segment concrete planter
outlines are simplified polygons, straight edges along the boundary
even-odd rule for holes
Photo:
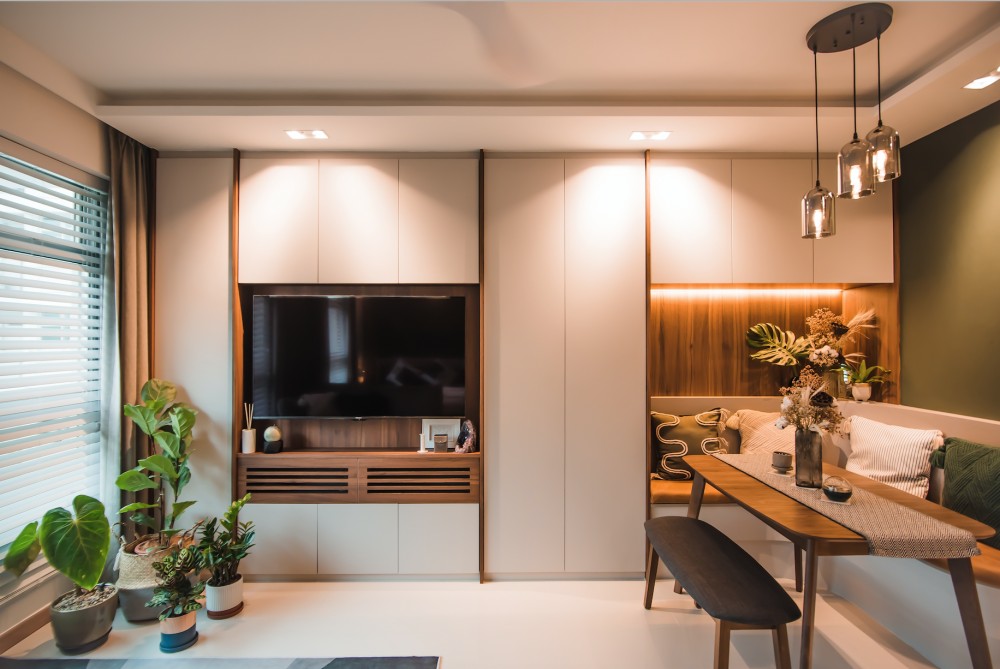
[[[854,399],[859,402],[864,402],[870,399],[872,391],[870,383],[855,383],[851,385],[851,392]]]
[[[236,581],[228,585],[215,587],[209,584],[205,588],[207,616],[212,619],[222,619],[231,617],[239,613],[243,608],[243,579],[240,574]]]
[[[107,595],[103,600],[79,610],[71,611],[59,611],[55,605],[74,592],[68,592],[56,599],[50,607],[51,624],[56,644],[63,654],[73,655],[87,652],[100,646],[108,639],[118,604],[118,598],[115,586],[108,584],[100,584],[94,589]]]

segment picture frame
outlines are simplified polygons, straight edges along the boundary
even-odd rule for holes
[[[454,450],[460,430],[461,422],[461,418],[426,418],[422,420],[422,436],[423,444],[429,449],[433,449],[433,435],[438,434],[446,434],[448,438],[448,446],[449,450]]]

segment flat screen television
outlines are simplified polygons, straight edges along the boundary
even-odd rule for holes
[[[459,417],[465,415],[465,297],[397,296],[312,296],[254,295],[252,307],[251,393],[255,416],[267,418]]]

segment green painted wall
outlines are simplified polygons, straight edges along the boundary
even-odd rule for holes
[[[901,327],[901,401],[905,405],[1000,420],[1000,101],[989,106],[903,148],[898,197],[899,215]],[[970,91],[958,91],[955,95],[976,94]]]

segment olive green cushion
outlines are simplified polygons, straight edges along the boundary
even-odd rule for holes
[[[723,409],[714,409],[700,414],[681,416],[658,412],[651,412],[651,429],[653,477],[667,480],[691,480],[693,476],[691,468],[681,460],[686,455],[700,455],[728,451],[728,444],[721,435],[728,412]]]
[[[1000,449],[952,437],[946,439],[944,445],[932,454],[931,461],[934,466],[944,467],[945,476],[942,503],[945,507],[975,519],[1000,531]],[[1000,535],[981,541],[995,548],[1000,548]]]

